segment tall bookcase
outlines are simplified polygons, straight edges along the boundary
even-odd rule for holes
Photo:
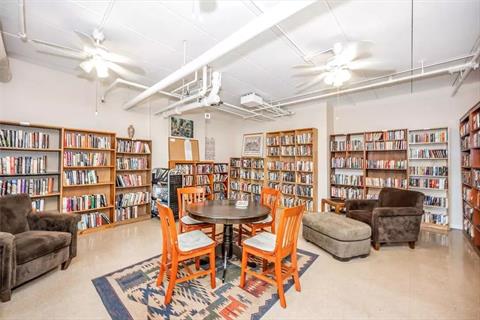
[[[464,233],[467,238],[477,250],[480,255],[480,101],[466,113],[460,120],[461,158],[462,185],[463,209],[463,225]]]
[[[265,159],[260,157],[243,157],[239,158],[230,158],[229,198],[240,200],[255,200],[259,201],[262,188],[265,184]]]
[[[174,169],[181,172],[182,178],[182,187],[196,186],[200,186],[204,188],[206,196],[210,200],[214,199],[214,193],[213,195],[214,185],[214,161],[200,161],[178,160],[169,160],[169,168]]]
[[[228,178],[229,172],[228,167],[229,169],[228,163],[214,163],[213,188],[213,199],[218,200],[228,199]]]
[[[425,194],[423,225],[424,228],[438,229],[444,231],[449,231],[448,190],[448,149],[448,128],[433,128],[427,129],[409,130],[409,189],[417,190]]]
[[[58,127],[26,123],[0,121],[0,148],[1,154],[0,159],[0,195],[28,193],[32,200],[32,206],[34,210],[56,211],[60,210],[61,186],[60,176],[61,170],[62,146],[62,128]]]
[[[115,207],[115,213],[113,221],[116,223],[129,223],[141,220],[149,219],[151,215],[151,199],[152,183],[151,179],[152,155],[152,140],[122,138],[116,137],[116,184]]]

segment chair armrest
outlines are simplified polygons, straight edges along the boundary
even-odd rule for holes
[[[9,233],[4,232],[0,232],[0,294],[10,291],[14,285],[15,277],[14,273],[16,265],[16,257],[14,243],[14,235]]]
[[[28,216],[29,225],[32,230],[54,231],[67,232],[71,233],[72,237],[70,248],[70,258],[76,257],[77,245],[77,233],[78,223],[80,220],[80,216],[75,214],[62,214],[58,213],[36,212]]]
[[[378,200],[374,200],[373,199],[369,200],[346,200],[345,205],[346,211],[361,210],[366,210],[373,211],[373,209],[377,207],[378,203]]]
[[[423,215],[423,210],[415,207],[378,207],[380,208],[375,208],[373,211],[373,217],[383,217],[404,216],[419,216]]]

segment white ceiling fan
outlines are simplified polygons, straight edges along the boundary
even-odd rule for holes
[[[139,67],[135,65],[133,60],[127,57],[111,52],[105,47],[102,44],[105,39],[103,32],[95,28],[91,36],[85,33],[74,30],[75,34],[79,37],[82,43],[82,48],[73,48],[40,40],[36,39],[31,39],[38,51],[44,52],[50,54],[57,55],[80,60],[84,60],[78,65],[85,73],[90,74],[95,69],[97,77],[102,79],[109,77],[111,71],[119,76],[126,79],[134,79],[139,75],[143,75],[144,71]]]
[[[366,41],[354,41],[350,42],[338,42],[334,44],[332,49],[313,55],[307,58],[313,63],[297,65],[292,68],[303,70],[295,75],[300,76],[314,76],[314,78],[308,81],[300,83],[297,87],[299,91],[303,91],[322,82],[330,86],[339,87],[352,78],[352,75],[357,75],[367,77],[384,75],[389,74],[394,72],[394,70],[381,70],[368,68],[366,67],[373,62],[365,59],[372,55],[368,52],[373,43]],[[322,60],[323,65],[317,65],[313,62],[317,60]]]

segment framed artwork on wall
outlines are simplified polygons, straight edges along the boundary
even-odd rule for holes
[[[194,124],[193,120],[184,119],[175,117],[171,117],[170,120],[170,136],[177,137],[182,137],[192,139],[194,136]]]
[[[252,134],[244,134],[243,138],[242,149],[242,156],[261,157],[263,157],[264,141],[264,134],[262,133],[256,133]]]

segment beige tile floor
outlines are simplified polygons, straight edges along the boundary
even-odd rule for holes
[[[402,246],[383,247],[377,252],[373,251],[369,257],[342,263],[335,260],[329,255],[313,245],[300,240],[299,247],[319,254],[319,258],[301,278],[302,292],[298,293],[292,289],[286,293],[287,309],[283,309],[277,304],[265,315],[264,319],[475,319],[480,320],[480,259],[472,250],[460,231],[451,231],[448,236],[423,232],[415,250]],[[92,284],[91,279],[158,254],[161,247],[160,227],[157,219],[80,237],[78,255],[67,271],[55,270],[15,290],[11,302],[0,304],[0,319],[110,319]]]

